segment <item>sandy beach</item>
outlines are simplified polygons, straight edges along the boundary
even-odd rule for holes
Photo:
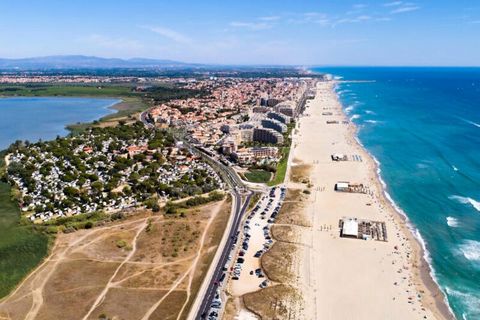
[[[305,300],[305,315],[310,319],[453,319],[444,301],[444,297],[429,274],[429,268],[423,258],[422,248],[413,236],[403,218],[392,206],[385,196],[377,174],[376,163],[356,140],[356,128],[346,117],[334,91],[335,82],[319,82],[316,98],[310,102],[303,116],[299,119],[298,130],[293,139],[291,166],[300,165],[307,166],[312,191],[303,212],[312,224],[308,232],[303,232],[304,245],[301,254],[299,285]],[[343,217],[348,217],[385,222],[387,233],[387,241],[365,240],[340,237],[339,222]],[[348,193],[334,191],[334,185],[340,181],[364,184],[367,193]],[[334,152],[348,155],[349,161],[332,161],[331,156]],[[305,188],[304,184],[287,182],[288,188]],[[339,122],[327,124],[327,120]]]

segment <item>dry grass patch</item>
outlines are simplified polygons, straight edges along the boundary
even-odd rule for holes
[[[164,289],[168,290],[181,275],[185,273],[190,265],[191,261],[190,259],[182,263],[172,265],[162,266],[156,268],[143,266],[135,266],[136,271],[128,271],[124,273],[128,278],[119,285],[126,288],[141,288]]]
[[[60,292],[68,291],[80,287],[84,287],[105,286],[110,276],[112,276],[119,264],[120,263],[104,263],[95,261],[81,260],[76,261],[71,261],[61,262],[57,267],[45,287],[44,292],[46,296]]]
[[[150,317],[150,319],[166,320],[170,320],[177,319],[181,307],[184,303],[187,296],[186,292],[182,290],[183,291],[172,291],[158,307],[153,313]],[[180,319],[184,319],[187,317],[188,311],[184,312]]]
[[[67,292],[59,292],[52,294],[44,295],[44,303],[35,319],[36,320],[68,319],[73,320],[81,319],[88,311],[100,292],[102,291],[103,287],[88,287],[80,288],[76,288]]]
[[[285,201],[280,209],[278,217],[276,221],[277,224],[286,224],[297,225],[306,227],[310,227],[311,225],[310,221],[307,218],[304,212],[305,205],[301,202],[292,202],[294,201],[289,202]]]
[[[298,233],[297,229],[298,227],[294,225],[276,225],[274,224],[271,229],[271,231],[272,235],[275,240],[284,242],[293,243],[298,243]]]
[[[140,261],[154,263],[174,262],[178,259],[185,258],[198,250],[198,243],[205,223],[198,221],[190,221],[180,218],[175,220],[171,220],[152,222],[152,229],[148,232],[144,231],[139,237],[137,241],[137,250],[131,261]]]
[[[312,166],[311,165],[303,164],[299,164],[297,165],[291,166],[290,173],[290,179],[292,182],[299,183],[307,183],[309,182],[309,178]]]
[[[168,292],[164,290],[145,290],[118,288],[112,288],[106,296],[104,302],[96,308],[92,315],[92,319],[99,319],[100,315],[104,315],[109,319],[122,320],[141,319],[147,310]]]
[[[290,286],[282,284],[266,288],[262,290],[247,294],[242,297],[246,308],[257,315],[263,320],[275,319],[276,320],[284,320],[302,319],[297,306],[301,303],[301,296],[297,290]]]
[[[283,242],[275,242],[273,246],[261,257],[261,265],[266,274],[270,280],[277,282],[284,283],[291,281],[295,277],[294,262],[294,255],[297,249],[295,245],[289,243]]]

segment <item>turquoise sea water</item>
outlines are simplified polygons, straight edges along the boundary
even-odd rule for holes
[[[380,174],[386,185],[386,190],[396,204],[408,217],[413,227],[426,246],[428,259],[432,266],[435,278],[446,295],[449,304],[458,319],[480,319],[480,68],[315,68],[319,72],[326,72],[346,80],[372,80],[372,82],[339,84],[337,92],[346,112],[359,127],[359,140],[380,163]]]
[[[4,149],[16,140],[28,140],[34,143],[40,139],[49,140],[53,139],[58,135],[64,136],[69,133],[64,127],[69,124],[74,124],[78,122],[91,122],[115,111],[109,108],[121,100],[115,99],[81,98],[20,97],[16,98],[0,98],[0,150]]]

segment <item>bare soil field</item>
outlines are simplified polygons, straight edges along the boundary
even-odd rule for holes
[[[169,216],[155,215],[145,212],[132,216],[125,220],[96,228],[58,236],[51,255],[8,296],[0,301],[0,319],[36,319],[40,320],[61,319],[143,319],[184,319],[199,287],[201,279],[207,270],[228,220],[231,203],[228,199],[215,203],[191,209],[181,215]]]

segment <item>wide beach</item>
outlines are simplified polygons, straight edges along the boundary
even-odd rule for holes
[[[314,319],[453,319],[444,301],[444,297],[429,274],[430,270],[423,257],[422,248],[410,231],[406,222],[386,198],[378,176],[376,163],[356,140],[356,128],[346,117],[334,91],[335,82],[318,82],[316,96],[300,119],[298,125],[298,133],[294,136],[291,160],[291,170],[300,165],[304,168],[312,187],[304,213],[311,223],[309,231],[303,233],[304,244],[301,262],[300,287],[305,299],[305,314]],[[340,237],[339,222],[343,217],[347,217],[385,222],[388,241],[364,240]],[[334,191],[334,185],[340,181],[363,184],[367,193],[348,193]],[[348,161],[332,161],[331,154],[340,153],[348,156]],[[287,186],[292,189],[304,187],[297,182],[290,181]],[[339,121],[328,125],[327,121]]]

